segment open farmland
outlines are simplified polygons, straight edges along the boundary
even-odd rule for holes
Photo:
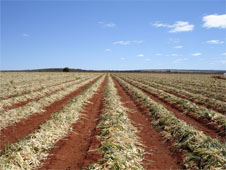
[[[0,91],[0,169],[71,169],[120,170],[167,169],[226,169],[226,80],[210,74],[191,74],[123,73],[60,73],[45,73],[1,72]]]

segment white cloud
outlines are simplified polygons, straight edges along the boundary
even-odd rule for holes
[[[169,32],[172,33],[179,32],[183,32],[192,31],[194,29],[194,25],[190,24],[188,23],[190,22],[184,21],[176,21],[175,24],[170,25],[168,24],[164,24],[157,22],[153,24],[153,26],[158,27],[165,27],[170,28]]]
[[[221,54],[226,56],[226,52],[224,53]]]
[[[206,43],[211,44],[223,44],[224,42],[225,41],[215,40],[208,40],[210,41],[206,41]]]
[[[174,53],[169,56],[181,56],[181,55]]]
[[[134,40],[132,41],[118,41],[111,43],[113,44],[126,45],[130,45],[132,43],[136,44],[140,44],[144,42],[141,40]]]
[[[25,37],[30,37],[30,35],[26,33],[23,33],[22,36]]]
[[[138,54],[137,57],[144,57],[144,54]]]
[[[181,32],[192,31],[194,29],[194,25],[189,24],[189,22],[181,21],[177,21],[176,24],[168,26],[170,27],[168,28],[174,28],[169,31],[170,32],[172,33],[177,32]]]
[[[203,54],[199,53],[194,53],[191,55],[195,56],[199,56]]]
[[[113,50],[109,49],[105,49],[106,52],[111,52]]]
[[[221,28],[225,29],[226,27],[226,14],[221,15],[215,14],[211,15],[208,15],[203,17],[203,21],[204,21],[203,27],[210,28]]]
[[[98,24],[103,25],[101,26],[112,28],[112,27],[116,27],[116,24],[112,23],[105,23],[101,21],[99,21]]]
[[[179,49],[182,48],[184,47],[180,45],[178,46],[173,47]]]
[[[117,25],[113,23],[107,23],[109,24],[104,24],[105,27],[115,27]]]
[[[125,57],[122,57],[119,59],[124,60],[125,60]]]
[[[128,45],[132,42],[130,41],[118,41],[116,42],[111,43],[113,44],[126,45]]]
[[[158,27],[168,27],[170,25],[166,24],[159,23],[159,21],[158,21],[154,23],[153,26]]]

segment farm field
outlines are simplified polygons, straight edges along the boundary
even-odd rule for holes
[[[0,169],[44,169],[74,169],[107,170],[180,169],[226,169],[226,80],[215,75],[211,74],[134,73],[85,73],[29,72],[0,72]]]

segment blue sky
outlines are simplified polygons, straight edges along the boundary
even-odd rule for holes
[[[65,67],[87,69],[101,69],[116,70],[139,69],[222,69],[226,70],[226,4],[226,0],[169,0],[123,1],[99,1],[95,0],[91,1],[56,1],[52,0],[48,1],[1,1],[1,69],[5,70],[18,69],[30,69],[58,67]]]

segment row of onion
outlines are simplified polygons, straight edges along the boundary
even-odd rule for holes
[[[65,96],[71,93],[76,90],[80,87],[88,83],[96,78],[97,77],[93,77],[86,80],[87,79],[78,82],[68,87],[67,86],[62,90],[56,92],[48,96],[46,96],[38,100],[33,101],[21,107],[8,110],[1,112],[0,113],[0,130],[6,127],[21,121],[23,119],[25,119],[34,114],[41,114],[46,111],[46,107],[50,105],[56,101],[63,99]]]
[[[152,125],[161,130],[161,134],[168,140],[174,141],[174,146],[180,150],[182,150],[185,152],[184,159],[184,165],[186,168],[199,169],[226,169],[226,145],[221,144],[217,139],[213,139],[207,136],[202,132],[189,125],[184,121],[176,118],[173,114],[160,104],[154,101],[147,95],[143,92],[120,78],[116,76],[116,78],[125,89],[127,89],[136,100],[142,103],[145,107],[149,109],[150,117],[156,121],[152,121]]]
[[[200,105],[198,105],[190,101],[176,96],[168,93],[162,90],[158,89],[152,87],[147,84],[141,83],[143,82],[136,81],[129,79],[125,79],[134,85],[142,89],[144,89],[148,91],[164,101],[178,108],[184,114],[190,114],[188,115],[198,120],[200,119],[204,119],[215,126],[219,133],[224,134],[226,135],[226,116],[220,113]]]
[[[67,136],[70,131],[72,131],[72,126],[82,115],[83,108],[88,101],[97,91],[104,79],[104,75],[93,84],[81,94],[75,98],[61,110],[53,115],[49,120],[39,126],[39,128],[34,131],[25,138],[20,140],[20,141],[11,145],[3,150],[0,154],[0,169],[11,169],[16,170],[27,169],[25,170],[31,169],[35,169],[41,166],[41,161],[47,159],[50,150],[54,147],[55,143],[64,137]]]
[[[109,76],[107,81],[107,85],[105,89],[104,96],[104,112],[101,116],[101,122],[97,125],[98,131],[98,137],[101,142],[101,146],[97,149],[102,153],[102,158],[96,163],[91,165],[84,169],[101,170],[110,170],[129,169],[133,170],[137,169],[141,170],[144,169],[142,165],[143,156],[144,152],[144,148],[136,134],[139,131],[132,124],[131,120],[128,118],[127,114],[128,108],[125,108],[120,100],[120,96],[117,94],[117,90],[114,86],[114,84],[111,77]]]

